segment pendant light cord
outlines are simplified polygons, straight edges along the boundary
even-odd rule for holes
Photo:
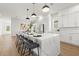
[[[27,18],[25,19],[31,19],[28,17],[28,13],[29,9],[27,9]]]
[[[28,18],[28,13],[29,9],[27,9],[27,16]]]
[[[35,11],[35,3],[31,3],[33,4],[33,12],[31,16],[34,17],[36,16]]]
[[[33,13],[35,13],[35,3],[33,3]]]

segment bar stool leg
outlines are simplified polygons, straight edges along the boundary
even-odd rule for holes
[[[23,47],[21,47],[21,55],[23,55]]]
[[[29,49],[29,56],[31,53],[31,49]]]
[[[23,46],[24,50],[23,48],[23,55],[25,55],[26,48],[27,47]]]
[[[39,55],[39,47],[37,48],[38,50],[38,57]]]

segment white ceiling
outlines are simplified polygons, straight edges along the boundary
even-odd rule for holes
[[[0,3],[0,15],[5,15],[13,17],[16,17],[20,19],[25,19],[27,15],[27,13],[26,9],[29,8],[30,9],[29,12],[29,17],[30,17],[33,11],[33,5],[30,3]],[[49,12],[54,13],[58,11],[71,6],[76,5],[76,3],[54,3],[53,5],[49,4],[46,4],[50,6],[51,10],[51,11]],[[42,13],[41,8],[42,8],[44,4],[40,3],[36,4],[35,5],[35,11],[37,15],[41,15]]]

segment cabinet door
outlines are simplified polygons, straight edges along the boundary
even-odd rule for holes
[[[62,16],[59,16],[58,19],[59,23],[58,21],[58,27],[63,27]]]
[[[72,36],[72,44],[79,46],[79,34],[75,34],[73,35]]]
[[[62,39],[61,41],[68,43],[72,43],[72,37],[68,34],[62,34],[61,38],[62,36],[61,40]]]
[[[77,24],[75,24],[76,16],[75,14],[70,14],[68,20],[69,27],[73,27]]]
[[[76,23],[79,28],[79,13],[77,13],[76,16],[76,22],[78,23]]]
[[[69,21],[68,16],[62,16],[62,19],[63,27],[68,27],[69,26],[68,21],[68,19]]]
[[[74,14],[71,14],[63,16],[63,27],[74,27],[75,26],[74,21],[75,23],[75,15]]]

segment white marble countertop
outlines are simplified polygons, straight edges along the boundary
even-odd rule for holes
[[[43,34],[34,34],[37,35],[41,35],[41,37],[35,37],[32,35],[24,34],[22,34],[26,37],[34,38],[42,40],[43,39],[47,39],[51,37],[55,37],[60,35],[58,34],[49,33],[45,33]]]

